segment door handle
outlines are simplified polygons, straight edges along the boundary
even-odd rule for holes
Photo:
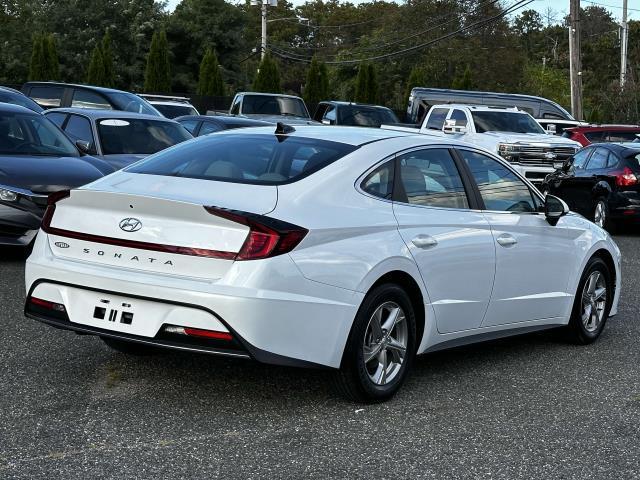
[[[436,239],[429,235],[421,234],[412,239],[412,243],[417,247],[422,249],[426,249],[435,247],[439,243]]]
[[[502,235],[498,236],[496,240],[498,244],[499,244],[504,247],[509,247],[513,246],[518,243],[517,242],[516,238],[515,238],[509,234],[500,234]]]

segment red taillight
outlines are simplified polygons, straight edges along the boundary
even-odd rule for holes
[[[63,304],[56,303],[35,297],[30,297],[29,302],[34,305],[38,306],[42,308],[64,312],[65,308]]]
[[[230,333],[200,329],[184,327],[184,331],[186,335],[191,336],[221,340],[231,341],[233,338]]]
[[[229,341],[233,340],[233,336],[227,332],[214,331],[202,329],[187,327],[168,325],[164,327],[164,332],[171,334],[183,335],[195,337],[206,338],[216,340],[220,340]]]
[[[250,227],[249,233],[235,260],[252,260],[268,258],[290,252],[301,242],[309,231],[304,228],[271,218],[227,210],[216,207],[204,207],[209,213]]]
[[[638,179],[631,169],[627,167],[624,167],[623,172],[616,174],[616,185],[624,187],[635,185],[638,183]]]

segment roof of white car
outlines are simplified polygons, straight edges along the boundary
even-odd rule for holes
[[[453,103],[451,104],[436,104],[432,106],[432,109],[439,108],[453,108],[468,109],[474,111],[493,111],[500,112],[523,113],[527,113],[527,112],[516,107],[495,107],[484,105],[458,104]]]
[[[312,126],[301,126],[295,125],[295,131],[282,136],[294,136],[335,142],[358,146],[381,140],[404,137],[417,139],[424,144],[434,143],[451,144],[461,144],[464,142],[457,142],[437,136],[377,128],[350,127],[344,126],[328,126],[324,125]],[[275,134],[276,125],[269,127],[260,127],[228,130],[215,134],[219,135]]]

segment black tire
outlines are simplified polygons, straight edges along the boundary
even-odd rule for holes
[[[157,354],[161,352],[161,349],[153,346],[140,343],[127,341],[114,338],[101,336],[101,340],[110,348],[121,353],[130,355],[143,356]]]
[[[403,384],[410,369],[416,352],[416,326],[415,313],[409,296],[402,288],[395,284],[381,284],[368,293],[358,311],[347,342],[340,369],[335,375],[335,386],[338,393],[350,400],[366,403],[380,402],[388,399],[394,395]],[[390,302],[398,305],[404,312],[404,316],[406,323],[406,351],[395,376],[387,383],[383,385],[376,384],[370,377],[364,359],[364,343],[371,318],[378,308]]]
[[[606,263],[600,257],[594,257],[589,260],[581,277],[576,294],[570,320],[566,330],[570,341],[575,344],[586,345],[594,342],[601,334],[606,324],[612,304],[614,293],[614,288],[612,278],[612,273]],[[604,282],[606,286],[606,300],[602,319],[598,326],[595,330],[589,331],[584,324],[582,320],[583,308],[583,294],[586,283],[594,271],[599,271],[604,278]]]

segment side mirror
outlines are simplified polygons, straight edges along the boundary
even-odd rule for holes
[[[552,135],[556,135],[557,131],[557,128],[555,124],[548,124],[546,129],[547,133],[548,134]]]
[[[550,225],[555,226],[558,222],[561,217],[569,213],[569,208],[565,202],[561,199],[553,195],[547,194],[545,198],[545,216],[547,220]]]
[[[467,133],[467,126],[456,126],[456,120],[450,119],[445,121],[445,123],[442,128],[442,131],[446,134],[463,134]]]
[[[79,151],[83,154],[89,154],[91,149],[91,143],[87,141],[81,140],[76,140],[75,144]]]

